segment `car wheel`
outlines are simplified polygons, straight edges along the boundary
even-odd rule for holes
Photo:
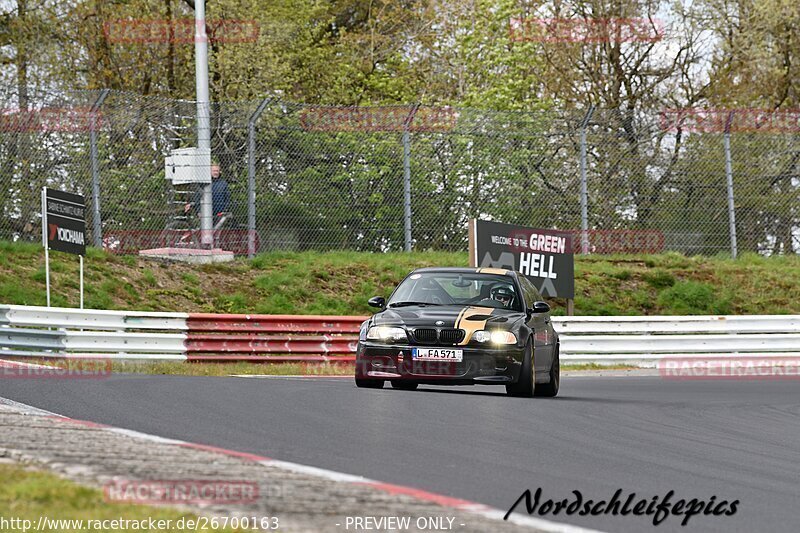
[[[560,367],[559,348],[557,344],[555,351],[555,354],[553,360],[549,374],[550,374],[550,382],[546,384],[541,384],[537,387],[535,392],[537,397],[554,397],[558,394],[560,383]]]
[[[530,397],[534,396],[536,386],[532,344],[529,342],[527,343],[519,378],[517,383],[506,385],[506,391],[509,396],[522,397]]]
[[[360,388],[381,389],[384,385],[384,380],[371,379],[355,378],[356,387]]]
[[[416,390],[419,384],[417,382],[397,380],[393,380],[391,383],[392,388],[402,390]]]

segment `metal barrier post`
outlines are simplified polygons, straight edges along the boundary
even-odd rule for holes
[[[403,152],[404,174],[404,248],[406,252],[410,252],[412,248],[411,195],[410,174],[410,142],[408,129],[406,128],[403,133]]]
[[[195,60],[196,82],[197,130],[197,147],[201,153],[207,150],[210,154],[211,143],[210,104],[208,74],[208,40],[205,28],[205,0],[195,0]],[[213,228],[212,185],[209,183],[202,186],[200,209],[201,243],[206,247],[214,247]],[[203,172],[210,172],[210,169],[203,169]]]
[[[587,149],[586,128],[596,108],[591,104],[580,126],[581,131],[580,136],[580,165],[581,187],[580,203],[581,211],[581,254],[589,254],[588,229],[588,193],[587,170]]]
[[[734,114],[731,110],[726,123],[724,137],[725,163],[727,187],[727,195],[729,222],[730,241],[731,253],[733,259],[737,259],[737,242],[735,212],[734,191],[730,142],[730,129]]]
[[[404,192],[404,249],[407,253],[412,251],[412,221],[411,198],[410,152],[410,136],[409,132],[410,126],[419,107],[419,104],[415,104],[412,108],[404,124],[403,135],[402,139],[403,145]]]

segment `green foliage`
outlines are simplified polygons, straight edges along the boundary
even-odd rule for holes
[[[733,310],[729,297],[720,294],[714,286],[704,283],[689,281],[683,281],[676,284],[660,293],[658,297],[659,306],[671,309],[674,314],[690,315],[695,314],[729,314]]]
[[[657,269],[653,271],[643,274],[642,278],[651,286],[658,289],[674,286],[676,280],[675,276],[671,273],[663,269]]]
[[[541,227],[578,228],[576,165],[579,158],[577,126],[589,102],[599,106],[588,133],[590,214],[597,227],[623,229],[659,228],[667,237],[666,247],[690,254],[714,254],[727,245],[726,197],[722,185],[725,172],[721,135],[674,135],[658,125],[656,109],[700,104],[675,87],[690,87],[697,63],[790,82],[793,73],[767,71],[760,61],[722,61],[722,57],[764,57],[767,66],[785,57],[758,43],[741,47],[745,35],[786,43],[786,60],[796,71],[796,32],[779,33],[781,19],[797,21],[798,9],[790,0],[770,0],[756,7],[743,4],[761,26],[727,27],[736,16],[707,17],[729,7],[703,1],[688,10],[662,1],[548,4],[534,11],[515,0],[461,0],[425,1],[217,0],[208,4],[208,20],[244,20],[260,30],[254,42],[211,42],[210,57],[212,101],[221,103],[215,118],[215,152],[231,179],[234,202],[244,209],[246,119],[265,95],[308,104],[373,105],[422,103],[459,106],[456,129],[446,132],[412,132],[412,183],[416,248],[463,250],[467,218],[482,216]],[[162,230],[170,214],[168,181],[163,178],[163,157],[171,149],[195,144],[191,102],[136,97],[141,94],[190,99],[195,95],[191,45],[118,42],[103,32],[121,20],[189,20],[192,13],[187,1],[131,0],[116,2],[40,0],[27,14],[8,13],[7,31],[0,31],[1,59],[28,74],[31,86],[125,89],[129,94],[112,93],[105,104],[103,127],[98,135],[103,181],[103,220],[108,230]],[[399,132],[308,132],[298,121],[299,105],[273,105],[261,116],[257,131],[258,230],[265,249],[399,251],[403,242],[402,146]],[[741,251],[768,246],[777,254],[791,251],[796,215],[791,208],[797,194],[793,136],[736,135],[732,141],[737,208],[748,229],[739,233]],[[517,17],[574,15],[585,9],[588,17],[647,17],[659,11],[690,28],[714,19],[709,31],[725,37],[705,62],[689,41],[674,58],[647,42],[627,42],[621,48],[596,42],[577,45],[514,40],[508,23]],[[45,137],[25,134],[0,138],[0,190],[9,191],[2,206],[7,213],[21,212],[0,238],[36,239],[37,193],[46,178],[86,192],[86,136]],[[709,77],[741,98],[754,91],[783,96],[766,107],[796,106],[796,92],[745,81],[734,87],[734,74]],[[699,95],[715,92],[709,88],[687,92]],[[686,39],[703,32],[685,31]]]
[[[623,281],[631,279],[632,275],[631,271],[627,269],[621,269],[612,273],[611,275],[615,278]]]
[[[196,515],[167,507],[157,507],[128,503],[109,502],[101,490],[82,486],[51,473],[32,470],[16,464],[0,464],[0,478],[3,482],[0,486],[0,512],[4,516],[10,516],[35,523],[42,516],[52,516],[62,520],[90,520],[105,521],[119,518],[146,523],[149,518],[157,521],[168,520],[174,524],[183,517],[198,520]],[[212,529],[214,531],[239,531],[227,529]]]
[[[268,273],[258,275],[253,283],[258,299],[255,311],[260,313],[367,314],[371,310],[365,302],[374,295],[388,296],[393,287],[413,268],[437,265],[459,266],[467,263],[466,253],[395,253],[381,254],[337,252],[324,253],[308,252],[297,254],[281,252],[260,255],[253,260],[253,266]]]
[[[282,252],[260,254],[251,261],[240,259],[231,263],[196,266],[177,264],[163,265],[138,258],[127,259],[109,254],[86,260],[86,307],[91,308],[197,312],[366,315],[374,311],[365,302],[374,295],[387,297],[396,285],[414,268],[429,266],[464,266],[469,263],[466,252],[363,253],[355,252]],[[665,254],[642,256],[576,256],[576,313],[583,315],[722,314],[800,314],[800,258],[795,256],[773,257],[744,256],[736,261],[719,257],[709,258]],[[0,263],[0,304],[45,305],[42,247],[8,243],[0,244],[6,263]],[[52,261],[61,263],[60,271],[51,273],[53,305],[78,306],[77,265],[74,257],[55,253]],[[551,300],[555,315],[565,314],[563,300]]]
[[[220,310],[219,312],[226,313],[248,313],[251,307],[248,297],[239,292],[231,294],[223,295],[217,298],[216,308]]]
[[[33,273],[31,277],[34,281],[40,282],[46,282],[46,278],[47,274],[46,269],[43,265]]]
[[[7,303],[12,303],[18,305],[46,305],[46,295],[44,290],[33,291],[28,287],[10,280],[3,279],[0,283],[0,302]]]
[[[190,285],[196,285],[199,283],[199,279],[196,274],[190,273],[191,272],[188,272],[181,274],[181,279]]]
[[[149,285],[156,285],[157,281],[155,276],[152,270],[148,269],[145,269],[142,274],[142,277],[143,281]]]

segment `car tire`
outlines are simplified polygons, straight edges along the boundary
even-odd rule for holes
[[[534,396],[536,389],[533,350],[530,340],[526,346],[519,378],[516,383],[506,385],[506,391],[509,396],[530,398]]]
[[[535,391],[537,397],[554,397],[558,394],[560,383],[560,369],[559,346],[557,345],[555,349],[555,353],[549,374],[550,374],[550,382],[546,384],[540,384]]]
[[[384,380],[370,379],[359,378],[355,378],[355,383],[358,388],[381,389],[384,387]]]
[[[392,388],[402,390],[407,390],[412,391],[417,389],[419,384],[417,382],[397,380],[393,380],[391,383]]]

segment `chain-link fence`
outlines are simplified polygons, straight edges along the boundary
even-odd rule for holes
[[[779,127],[743,112],[685,112],[602,110],[550,110],[530,113],[419,106],[344,108],[303,105],[268,98],[262,101],[212,105],[212,156],[230,190],[215,208],[227,214],[215,234],[216,246],[242,254],[271,250],[466,250],[468,219],[481,218],[541,228],[572,230],[590,253],[673,250],[691,254],[743,252],[794,253],[800,251],[800,131],[796,116]],[[197,246],[196,189],[175,186],[165,178],[164,159],[172,150],[196,145],[196,103],[107,91],[92,91],[57,97],[41,97],[5,108],[0,115],[0,174],[5,192],[0,238],[8,240],[40,240],[39,189],[44,185],[86,194],[91,241],[121,254],[159,246]]]

